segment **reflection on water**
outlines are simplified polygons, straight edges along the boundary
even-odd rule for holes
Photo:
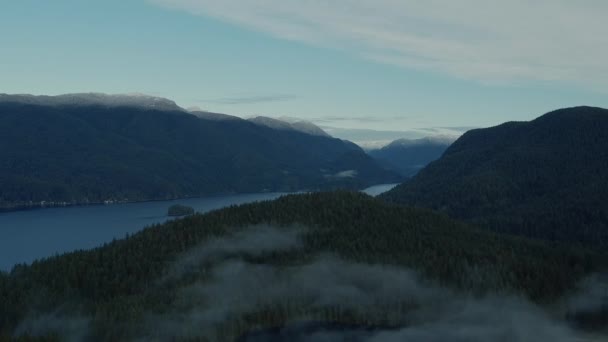
[[[368,188],[362,191],[365,193],[372,196],[377,196],[392,189],[398,185],[399,184],[383,184],[379,185],[376,185]]]

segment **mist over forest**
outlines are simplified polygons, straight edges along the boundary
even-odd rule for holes
[[[548,311],[523,297],[508,293],[499,293],[482,295],[442,286],[409,268],[383,264],[354,262],[330,253],[311,255],[296,263],[272,263],[272,255],[284,253],[303,253],[303,239],[310,229],[301,225],[285,227],[257,225],[236,229],[221,237],[213,238],[189,249],[165,267],[163,273],[151,284],[159,289],[172,285],[178,285],[169,304],[159,312],[146,313],[137,325],[132,338],[139,340],[201,339],[224,340],[226,330],[245,323],[239,320],[266,311],[284,321],[282,328],[255,329],[239,337],[238,341],[277,341],[284,340],[307,341],[473,341],[576,341],[582,338],[563,317],[565,309],[569,314],[596,309],[605,301],[607,288],[597,274],[581,281],[560,310]],[[59,309],[49,313],[30,313],[15,330],[17,335],[27,333],[36,336],[55,334],[62,340],[75,341],[91,338],[94,318],[70,313],[68,307],[75,304],[68,302],[59,304]],[[340,322],[346,317],[355,317],[358,322],[375,322],[369,325]]]
[[[328,342],[608,342],[608,33],[608,1],[352,0],[102,0],[0,1],[0,342],[146,342]]]

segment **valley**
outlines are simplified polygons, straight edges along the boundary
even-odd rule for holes
[[[535,1],[299,0],[21,0],[0,2],[0,330],[1,342],[608,342],[608,1],[539,0]]]

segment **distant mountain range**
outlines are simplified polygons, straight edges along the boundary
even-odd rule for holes
[[[376,129],[354,128],[339,127],[340,122],[332,122],[326,123],[321,120],[317,121],[322,124],[320,127],[329,134],[334,137],[351,141],[355,143],[367,151],[376,150],[388,145],[393,141],[402,139],[413,140],[423,139],[427,137],[450,137],[454,140],[465,132],[479,127],[466,126],[413,128],[405,128],[407,122],[399,123],[394,126],[395,130]],[[389,119],[385,124],[390,127],[391,123]],[[345,122],[346,126],[350,123]]]
[[[471,130],[449,147],[441,158],[428,166],[412,179],[381,196],[387,201],[440,210],[454,217],[494,230],[559,241],[576,241],[588,244],[608,246],[608,110],[590,107],[576,107],[554,111],[529,122],[509,122],[492,128]]]
[[[227,115],[198,111],[191,113],[169,100],[141,95],[74,94],[57,96],[0,95],[0,196],[0,208],[62,203],[94,203],[106,201],[131,201],[165,199],[222,193],[327,189],[338,188],[361,188],[372,184],[397,181],[398,175],[384,169],[355,144],[326,136],[303,133],[301,129],[281,129]]]
[[[431,162],[439,158],[455,139],[454,137],[444,136],[437,136],[418,139],[398,139],[381,148],[368,151],[369,155],[388,168],[394,169],[404,176],[409,177],[413,176],[421,169]]]

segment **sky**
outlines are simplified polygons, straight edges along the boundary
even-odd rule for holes
[[[554,109],[579,105],[608,106],[608,2],[604,0],[499,0],[221,0],[0,0],[0,93],[26,93],[52,95],[77,92],[142,93],[169,98],[183,106],[247,117],[256,115],[297,117],[310,120],[325,127],[394,131],[423,130],[448,131],[471,127],[485,127],[513,120],[528,120]]]

